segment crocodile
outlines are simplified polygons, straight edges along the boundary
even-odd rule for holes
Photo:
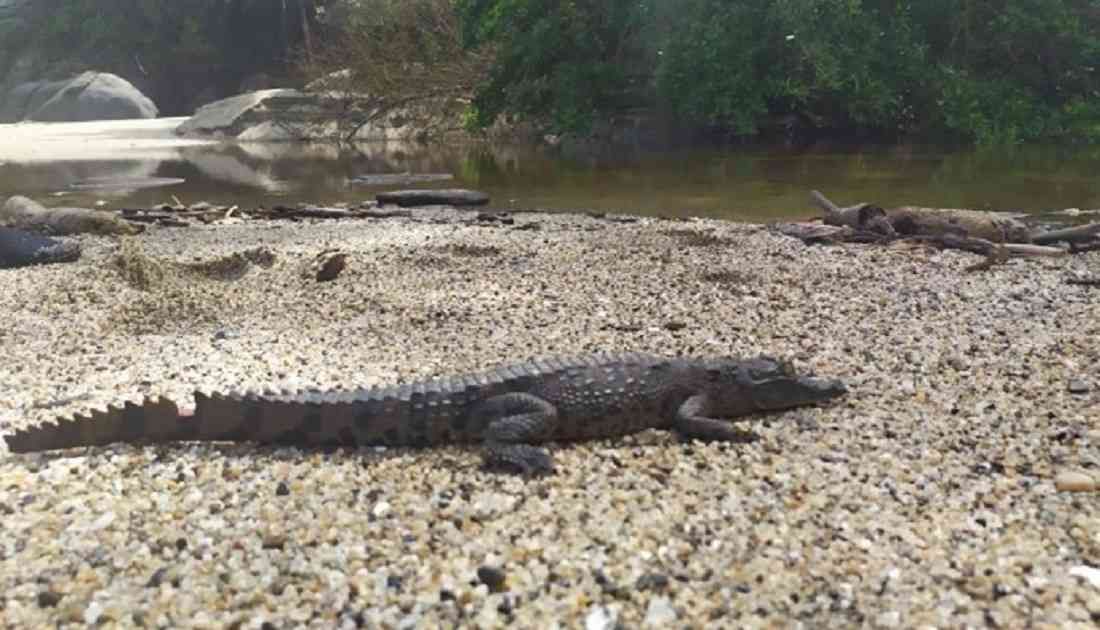
[[[823,402],[846,393],[842,381],[798,375],[788,363],[771,357],[671,358],[635,353],[605,354],[535,360],[455,377],[447,377],[388,387],[333,391],[214,393],[196,392],[193,412],[184,413],[169,399],[150,398],[20,430],[6,438],[10,450],[17,453],[107,444],[194,441],[252,442],[296,446],[424,446],[482,442],[485,464],[524,473],[544,473],[553,471],[553,457],[538,444],[619,436],[653,428],[672,430],[687,439],[714,441],[749,441],[756,436],[720,419]]]

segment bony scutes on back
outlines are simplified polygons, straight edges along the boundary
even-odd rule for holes
[[[529,473],[544,473],[553,470],[552,457],[539,443],[612,437],[652,428],[669,429],[688,439],[745,441],[753,437],[724,419],[824,402],[847,392],[841,380],[798,375],[790,365],[773,357],[667,358],[647,354],[625,353],[541,359],[506,365],[480,372],[391,387],[340,392],[289,394],[196,394],[195,414],[181,414],[173,401],[151,398],[140,404],[129,403],[21,430],[5,438],[11,451],[19,453],[123,442],[232,441],[301,446],[427,446],[481,441],[486,464]]]

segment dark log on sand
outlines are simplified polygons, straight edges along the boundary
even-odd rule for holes
[[[487,204],[490,199],[488,195],[477,191],[462,189],[427,189],[423,190],[403,190],[379,193],[375,196],[379,204],[394,204],[404,207],[431,205],[474,206]]]
[[[1084,242],[1093,240],[1100,236],[1100,223],[1091,223],[1084,225],[1037,233],[1032,235],[1031,241],[1037,244],[1047,244],[1059,242]]]

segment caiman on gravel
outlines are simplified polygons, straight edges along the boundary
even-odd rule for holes
[[[299,393],[195,393],[195,412],[182,414],[172,401],[152,398],[22,430],[6,438],[10,450],[18,453],[114,443],[154,443],[184,441],[250,442],[302,446],[425,446],[472,442],[483,443],[486,464],[534,474],[553,471],[552,456],[536,444],[619,436],[653,428],[671,430],[690,440],[749,441],[754,435],[720,419],[817,403],[838,397],[846,391],[842,381],[797,375],[786,362],[764,356],[756,358],[673,359],[630,353],[538,360],[470,374],[381,388]]]

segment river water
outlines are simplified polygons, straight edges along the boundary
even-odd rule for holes
[[[355,179],[400,174],[451,176],[450,180],[398,187],[462,187],[483,190],[492,196],[491,208],[505,209],[590,210],[673,216],[703,216],[755,221],[813,215],[806,196],[817,188],[842,206],[866,200],[883,206],[916,205],[1030,212],[1100,208],[1100,148],[1028,147],[992,150],[946,149],[915,145],[875,146],[840,146],[821,144],[808,147],[754,146],[656,151],[625,147],[570,152],[545,147],[456,145],[370,144],[342,153],[330,145],[212,143],[177,139],[171,132],[182,118],[145,121],[0,125],[0,197],[21,193],[51,205],[89,206],[101,200],[110,208],[145,207],[174,202],[254,205],[359,202],[394,186],[356,184]]]

